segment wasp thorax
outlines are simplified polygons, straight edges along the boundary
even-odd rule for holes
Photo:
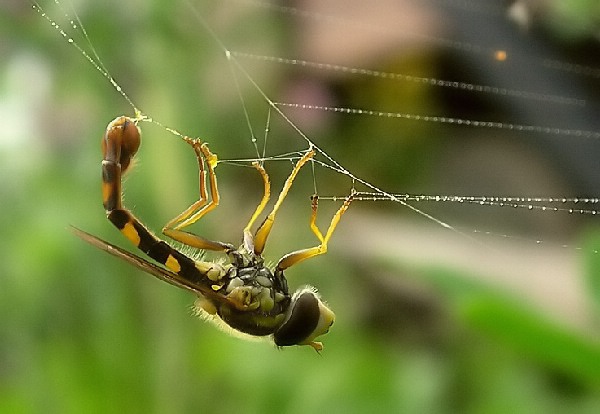
[[[319,297],[313,288],[308,287],[298,291],[294,295],[287,313],[287,317],[274,334],[274,340],[277,346],[306,345],[310,345],[318,351],[322,350],[322,344],[312,341],[317,337],[327,333],[335,318],[334,314],[323,302]]]

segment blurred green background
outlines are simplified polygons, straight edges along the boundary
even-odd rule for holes
[[[298,265],[287,272],[291,287],[315,284],[338,316],[320,357],[307,347],[278,350],[264,342],[250,342],[230,337],[191,315],[193,298],[81,242],[68,231],[73,224],[121,246],[128,246],[104,218],[100,192],[100,138],[108,121],[122,114],[134,115],[130,106],[66,39],[26,2],[9,0],[0,5],[0,120],[0,170],[5,178],[0,190],[2,240],[0,290],[0,413],[154,412],[158,413],[377,412],[436,413],[595,413],[600,411],[600,255],[600,234],[590,217],[442,204],[416,206],[455,226],[514,236],[486,239],[483,245],[444,229],[397,204],[356,202],[341,223],[327,255]],[[491,69],[463,50],[445,47],[441,39],[484,44],[491,39],[469,37],[465,25],[452,27],[453,11],[466,21],[483,23],[496,45],[512,50],[535,40],[563,59],[597,66],[599,8],[594,2],[568,2],[572,5],[532,11],[521,27],[509,22],[496,2],[469,3],[448,1],[380,3],[377,7],[357,3],[281,2],[318,15],[285,12],[261,3],[234,1],[174,1],[72,2],[105,66],[142,111],[180,132],[205,138],[221,159],[256,157],[234,79],[238,79],[252,127],[261,147],[269,109],[240,73],[234,76],[221,49],[193,13],[200,13],[227,46],[238,51],[343,64],[386,71],[501,85],[525,88],[507,67]],[[526,139],[510,131],[475,131],[442,125],[292,111],[288,114],[317,144],[356,175],[388,191],[441,194],[544,195],[598,195],[593,187],[585,187],[572,167],[544,151],[548,137]],[[424,84],[389,81],[239,59],[268,95],[275,100],[487,119],[507,116],[508,122],[553,124],[552,110],[544,108],[542,118],[526,118],[519,104],[498,96],[467,98],[457,91],[439,91]],[[189,148],[162,128],[145,122],[138,164],[126,181],[126,204],[151,228],[156,230],[197,198],[196,165]],[[223,205],[192,229],[207,237],[235,243],[261,195],[261,181],[254,170],[224,163],[217,168]],[[307,226],[314,176],[303,170],[276,224],[266,254],[273,262],[287,252],[316,243]],[[307,144],[273,113],[266,145],[268,155],[305,149]],[[348,178],[317,167],[314,177],[321,195],[347,195],[353,184]],[[598,103],[598,79],[559,72],[558,80],[586,91],[593,111]],[[67,30],[71,3],[41,5]],[[276,191],[291,168],[288,162],[266,163]],[[552,81],[554,74],[520,61],[516,67]],[[320,218],[324,226],[337,204],[323,202]],[[560,138],[567,151],[584,149],[582,141]],[[597,162],[580,175],[596,182]],[[596,116],[591,123],[566,126],[599,131]],[[349,30],[345,25],[352,19],[366,23]],[[343,24],[321,16],[348,18]],[[77,44],[89,51],[84,39],[77,37]],[[558,242],[535,246],[538,239]],[[501,36],[507,26],[514,37]],[[582,155],[575,164],[586,166]]]

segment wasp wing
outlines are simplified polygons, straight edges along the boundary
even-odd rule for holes
[[[74,234],[86,242],[112,255],[128,262],[141,270],[154,276],[163,281],[175,286],[189,291],[197,295],[201,295],[213,298],[222,301],[227,301],[227,299],[204,286],[192,285],[190,282],[183,279],[177,274],[150,262],[127,251],[73,226],[71,228]]]

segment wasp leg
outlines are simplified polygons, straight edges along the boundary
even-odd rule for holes
[[[315,150],[311,149],[301,157],[294,167],[287,179],[271,212],[266,218],[256,232],[254,239],[254,250],[255,254],[260,255],[263,251],[275,219],[276,214],[281,205],[288,193],[296,176],[301,168],[315,155]]]
[[[128,210],[124,208],[122,202],[121,181],[122,173],[129,168],[132,159],[139,147],[141,140],[140,130],[132,119],[123,116],[115,119],[108,126],[102,141],[103,160],[102,165],[102,186],[103,204],[108,218],[122,233],[132,243],[143,252],[172,271],[181,275],[184,279],[195,280],[200,276],[210,276],[214,277],[215,272],[220,273],[222,269],[203,269],[202,275],[199,275],[195,262],[171,247],[166,243],[155,236]]]
[[[310,220],[310,227],[312,231],[321,243],[317,246],[292,252],[282,257],[279,261],[276,267],[277,270],[282,271],[304,260],[327,252],[327,244],[339,222],[342,216],[347,210],[354,198],[354,194],[352,192],[346,199],[343,204],[333,216],[325,236],[321,232],[316,224],[317,211],[318,207],[318,196],[314,195],[311,199],[312,212]]]
[[[184,137],[185,141],[192,146],[196,154],[199,170],[199,185],[200,199],[194,203],[164,226],[162,232],[167,236],[177,241],[196,248],[206,250],[230,252],[234,248],[230,244],[209,240],[197,235],[181,230],[184,228],[196,222],[219,205],[220,198],[218,190],[217,181],[214,169],[217,164],[217,156],[210,151],[207,145],[199,140]],[[205,161],[208,169],[208,177],[211,196],[209,202],[206,184],[207,173],[205,167]]]
[[[251,228],[254,223],[258,217],[263,211],[270,198],[270,182],[269,177],[266,171],[262,165],[257,162],[253,162],[253,166],[259,171],[263,180],[264,188],[264,192],[261,201],[255,210],[248,223],[243,231],[243,241],[245,249],[249,252],[254,251],[254,240],[253,236],[251,232]]]

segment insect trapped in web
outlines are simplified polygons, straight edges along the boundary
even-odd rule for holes
[[[311,205],[310,228],[320,243],[314,247],[298,250],[285,255],[272,267],[267,266],[262,255],[277,213],[300,170],[316,154],[312,148],[306,151],[292,169],[272,209],[253,235],[251,228],[270,201],[270,179],[264,167],[257,161],[252,164],[260,174],[264,185],[263,197],[244,229],[241,245],[236,248],[233,244],[210,240],[183,230],[217,207],[220,199],[215,172],[217,157],[202,140],[182,137],[194,150],[198,162],[200,199],[166,224],[162,230],[163,234],[176,241],[196,249],[221,252],[227,256],[229,263],[207,262],[189,257],[152,234],[122,203],[121,181],[141,143],[141,133],[137,124],[139,120],[121,116],[112,121],[108,126],[102,140],[102,195],[107,217],[131,243],[162,266],[154,264],[79,229],[74,229],[75,233],[84,240],[171,284],[190,291],[197,295],[195,306],[199,313],[211,320],[252,336],[270,336],[277,346],[308,345],[321,352],[323,344],[314,340],[328,331],[335,319],[334,314],[320,297],[314,287],[306,286],[290,295],[284,270],[306,259],[326,253],[328,242],[340,220],[353,200],[352,192],[334,215],[325,234],[321,232],[316,224],[318,197],[314,194]]]

